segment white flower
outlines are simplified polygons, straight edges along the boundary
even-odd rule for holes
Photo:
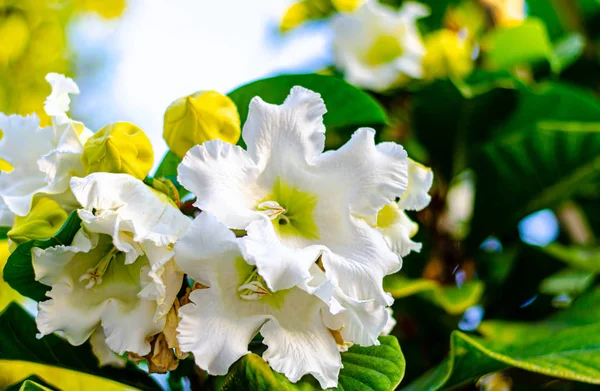
[[[367,221],[374,221],[379,210],[404,192],[408,181],[407,152],[399,145],[391,143],[374,144],[374,130],[365,128],[357,130],[349,142],[338,150],[323,153],[325,133],[322,117],[326,110],[320,95],[300,87],[294,87],[285,102],[280,106],[268,104],[257,97],[251,101],[248,118],[243,130],[247,151],[219,140],[209,141],[190,150],[179,167],[179,182],[198,197],[195,206],[214,215],[230,228],[248,230],[241,249],[248,262],[256,265],[268,288],[275,291],[290,288],[311,278],[310,268],[320,256],[327,277],[351,299],[361,301],[373,300],[380,305],[389,305],[393,300],[382,288],[383,277],[400,269],[402,260],[389,249],[382,235]],[[263,244],[267,239],[271,243],[266,252]]]
[[[472,171],[463,171],[454,178],[450,184],[449,189],[447,193],[445,209],[439,223],[441,229],[447,232],[453,237],[457,239],[462,239],[467,235],[474,208],[475,190],[474,180]]]
[[[406,191],[403,193],[398,202],[393,202],[383,207],[378,213],[376,227],[380,230],[392,251],[403,257],[407,255],[412,251],[420,252],[422,245],[411,240],[418,230],[418,225],[409,218],[405,211],[410,210],[419,211],[425,208],[429,203],[432,197],[428,194],[433,182],[433,172],[428,168],[421,165],[413,160],[409,159],[408,172],[408,185]]]
[[[177,268],[173,259],[173,244],[187,229],[189,221],[166,196],[151,189],[141,181],[125,174],[95,173],[83,178],[71,178],[72,192],[84,209],[77,210],[83,224],[70,245],[60,245],[46,249],[33,248],[33,263],[36,279],[53,288],[46,294],[50,299],[39,304],[39,313],[36,320],[41,336],[60,330],[71,344],[78,345],[84,342],[101,326],[109,348],[120,354],[128,351],[143,355],[149,353],[150,346],[146,338],[162,331],[167,314],[181,286],[183,275]]]
[[[22,216],[29,214],[33,197],[38,194],[50,195],[68,210],[77,206],[69,188],[70,177],[84,174],[80,158],[85,142],[93,133],[81,124],[71,120],[66,115],[69,102],[68,93],[79,93],[78,88],[72,80],[63,76],[50,73],[46,78],[52,86],[52,93],[46,100],[45,107],[48,115],[52,116],[52,126],[39,128],[39,120],[35,114],[29,116],[9,115],[0,114],[0,128],[3,134],[0,144],[0,158],[6,161],[13,167],[13,171],[0,173],[0,193],[9,209],[16,214]]]
[[[297,287],[275,292],[270,290],[254,266],[244,260],[239,246],[240,242],[230,230],[213,216],[204,211],[195,219],[186,235],[175,246],[175,261],[190,277],[209,288],[193,290],[190,296],[191,303],[179,308],[178,342],[182,350],[193,352],[197,365],[206,370],[212,375],[225,375],[232,364],[244,355],[249,353],[248,347],[253,337],[260,332],[264,338],[263,343],[268,347],[263,356],[273,369],[284,374],[294,383],[306,374],[312,374],[324,388],[335,387],[341,366],[341,358],[334,338],[322,319],[321,310],[326,309],[325,302]]]
[[[385,5],[380,4],[375,0],[369,0],[353,14],[337,14],[333,19],[334,41],[333,39],[334,61],[337,68],[343,71],[347,81],[357,86],[377,91],[383,91],[392,87],[399,86],[411,78],[422,78],[422,59],[425,54],[425,48],[416,25],[416,20],[428,15],[429,11],[425,6],[418,3],[410,2],[404,3],[400,10],[396,11]]]
[[[14,223],[15,217],[14,213],[9,209],[4,200],[0,197],[0,226],[7,227],[12,227]]]

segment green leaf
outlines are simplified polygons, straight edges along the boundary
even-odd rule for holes
[[[565,379],[600,384],[600,324],[566,329],[555,333],[549,338],[523,340],[513,345],[503,344],[475,337],[456,331],[451,335],[451,348],[450,357],[440,366],[404,388],[405,391],[416,390],[420,391],[445,389],[472,382],[484,375],[513,366],[529,371]],[[523,330],[523,335],[529,332]]]
[[[76,211],[73,211],[60,229],[53,237],[43,240],[33,240],[19,245],[16,249],[9,257],[5,266],[3,276],[5,281],[14,289],[22,295],[37,301],[43,301],[48,298],[44,295],[51,288],[35,280],[35,275],[32,263],[32,254],[31,250],[35,247],[43,249],[59,245],[66,245],[71,243],[76,233],[80,228],[81,221]]]
[[[465,282],[461,287],[454,285],[442,286],[437,281],[425,279],[418,279],[412,280],[397,274],[388,276],[384,280],[384,289],[396,299],[417,294],[430,301],[443,309],[448,313],[452,315],[457,315],[461,314],[468,308],[478,303],[482,296],[484,290],[484,286],[483,282],[478,280]]]
[[[466,83],[454,83],[448,80],[437,80],[415,93],[412,115],[416,137],[429,151],[429,162],[447,181],[467,167],[469,148],[471,144],[487,140],[493,124],[500,122],[511,113],[515,105],[516,83],[512,77],[503,73],[475,72]]]
[[[341,354],[344,367],[340,371],[338,386],[335,390],[344,391],[390,391],[396,388],[404,376],[405,366],[404,358],[396,337],[382,336],[379,340],[380,346],[363,347],[355,345],[346,352]],[[301,390],[321,390],[315,379],[311,377],[304,377],[299,383],[293,384],[282,375],[271,370],[269,366],[260,356],[253,354],[248,354],[238,361],[232,368],[221,384],[221,391],[234,391]]]
[[[0,240],[8,238],[7,237],[7,233],[13,228],[11,227],[0,227]]]
[[[552,295],[558,295],[564,293],[571,295],[576,295],[582,293],[590,287],[594,279],[594,273],[586,271],[571,269],[566,268],[544,279],[541,283],[539,289],[541,293]]]
[[[17,304],[12,302],[0,316],[0,367],[10,368],[6,363],[11,361],[36,363],[65,369],[112,380],[143,390],[160,390],[159,386],[145,373],[129,362],[125,368],[99,367],[98,362],[88,342],[80,346],[72,346],[64,340],[54,335],[49,335],[40,339],[36,338],[37,329],[34,319]],[[48,377],[44,376],[47,381],[51,381]]]
[[[49,385],[40,378],[38,376],[32,375],[23,380],[18,383],[14,384],[6,389],[6,391],[55,391]]]
[[[476,174],[476,197],[472,223],[473,243],[479,244],[482,239],[493,234],[498,236],[515,229],[517,221],[535,211],[554,206],[559,202],[575,196],[600,179],[600,103],[592,96],[580,90],[560,84],[547,84],[535,92],[522,90],[519,108],[510,119],[496,130],[497,137],[479,147],[479,152],[473,159],[472,164]]]
[[[509,69],[517,65],[530,64],[545,60],[551,61],[552,57],[552,45],[544,24],[542,21],[536,18],[527,18],[523,23],[517,26],[492,30],[484,39],[485,45],[488,49],[484,59],[492,69]]]
[[[282,104],[293,86],[301,86],[320,93],[329,111],[324,115],[324,123],[329,135],[334,136],[333,132],[347,130],[353,131],[362,126],[380,127],[388,123],[385,112],[376,100],[372,98],[366,93],[336,77],[316,74],[300,74],[296,75],[283,75],[260,80],[243,86],[227,94],[236,104],[240,115],[241,124],[245,124],[251,99],[258,96],[268,103]]]
[[[221,384],[221,391],[238,391],[250,390],[254,391],[267,390],[294,390],[294,386],[282,375],[271,370],[268,364],[258,355],[252,353],[244,356],[231,368]]]
[[[178,183],[177,178],[177,166],[181,163],[182,159],[177,156],[176,154],[169,150],[165,155],[162,160],[157,170],[154,175],[154,178],[161,179],[159,178],[164,178],[172,182],[175,186],[178,191],[180,199],[183,199],[190,192]]]
[[[511,366],[538,373],[560,378],[595,384],[600,384],[600,287],[576,300],[570,308],[560,312],[544,321],[533,323],[520,322],[492,321],[483,322],[478,330],[487,338],[478,338],[455,330],[451,337],[451,350],[448,357],[441,365],[422,376],[403,390],[429,390],[448,389],[461,385],[474,382],[482,376]]]
[[[564,262],[574,268],[595,273],[600,273],[600,247],[571,246],[567,246],[557,243],[552,243],[544,247],[540,248],[540,250],[557,259]]]
[[[555,7],[556,3],[546,0],[527,0],[527,12],[528,16],[537,18],[542,20],[552,40],[556,40],[565,34],[565,31],[563,27],[559,16],[558,11]]]
[[[155,178],[165,178],[170,179],[170,177],[177,177],[177,166],[181,163],[182,159],[177,156],[176,154],[169,150],[165,155],[162,160],[154,175]]]

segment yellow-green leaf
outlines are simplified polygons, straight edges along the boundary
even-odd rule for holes
[[[457,315],[462,313],[468,308],[476,304],[480,301],[484,290],[484,286],[483,282],[478,280],[465,282],[462,286],[451,285],[443,286],[434,280],[422,279],[411,280],[400,275],[392,275],[385,278],[384,283],[384,289],[392,295],[396,299],[418,294],[428,300],[442,308],[448,313],[452,315]]]

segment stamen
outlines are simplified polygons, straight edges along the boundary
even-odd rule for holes
[[[79,279],[80,282],[90,280],[84,288],[89,289],[96,285],[100,285],[102,282],[102,278],[105,273],[110,265],[111,261],[115,259],[119,252],[114,246],[99,262],[96,266],[87,270]]]
[[[249,300],[258,300],[266,296],[271,296],[271,293],[263,284],[262,276],[258,275],[256,268],[253,271],[242,285],[239,286],[238,291],[242,299]]]
[[[284,213],[288,211],[280,205],[275,201],[266,201],[258,204],[257,209],[261,212],[268,216],[271,220],[275,220],[278,216],[284,216]],[[286,218],[288,223],[290,219]]]

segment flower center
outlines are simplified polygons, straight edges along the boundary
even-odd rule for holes
[[[400,211],[396,203],[392,201],[392,203],[386,205],[378,212],[377,219],[377,227],[382,228],[386,228],[391,226],[398,222],[400,218]]]
[[[244,283],[239,286],[238,291],[241,298],[247,300],[258,300],[266,296],[271,296],[272,293],[264,286],[264,282],[263,278],[259,275],[255,267],[252,272],[244,282]]]
[[[104,255],[95,267],[88,269],[79,279],[80,282],[90,280],[84,288],[89,289],[96,285],[100,285],[102,282],[102,278],[108,269],[110,264],[117,256],[120,252],[114,247],[112,247],[107,254]]]
[[[311,193],[301,191],[296,188],[289,185],[279,178],[274,183],[272,193],[258,204],[256,209],[268,216],[271,220],[276,231],[280,237],[300,236],[309,239],[319,239],[319,234],[318,228],[314,220],[314,212],[317,202],[317,197]]]
[[[397,37],[390,35],[381,35],[375,39],[366,53],[364,62],[371,66],[379,66],[388,63],[401,56],[403,52],[403,50],[399,42]]]

